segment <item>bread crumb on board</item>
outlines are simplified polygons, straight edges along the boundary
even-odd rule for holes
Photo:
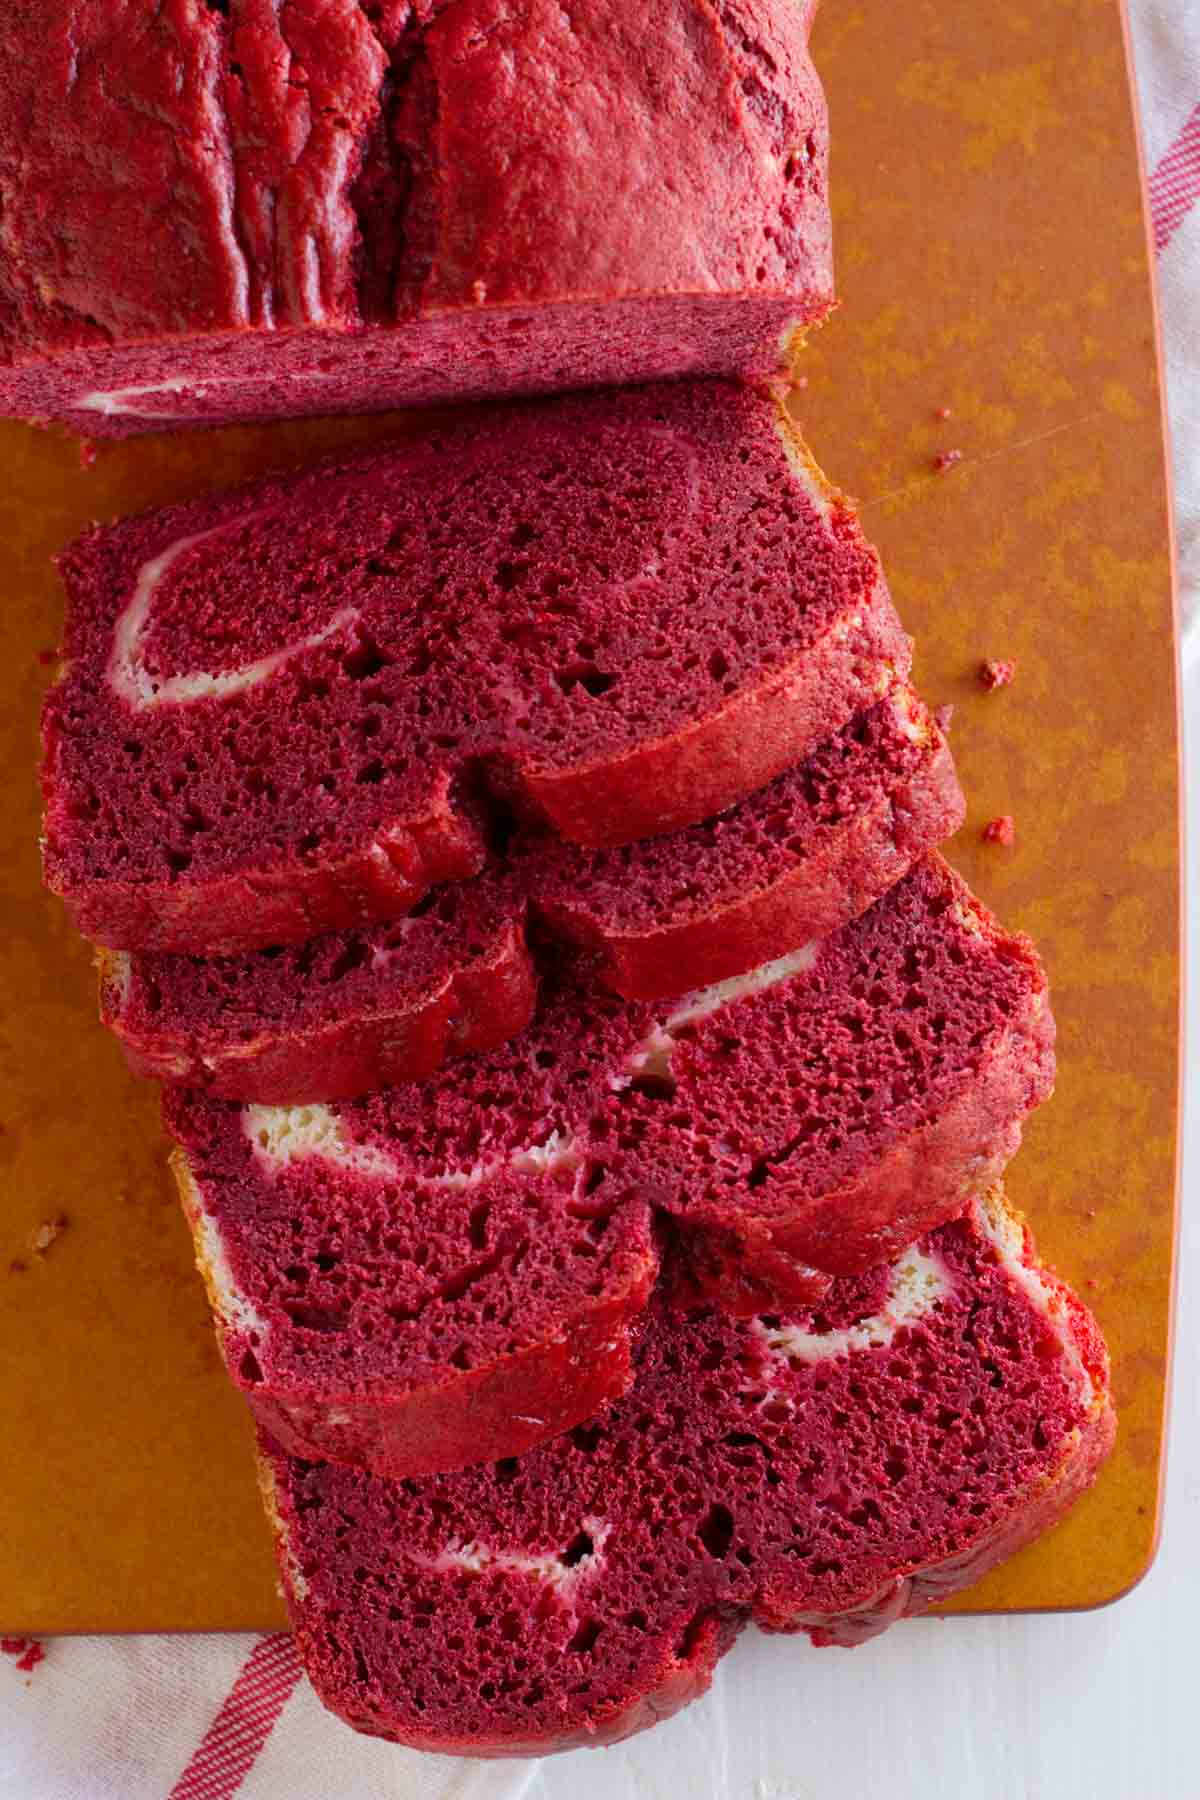
[[[32,1233],[29,1240],[32,1253],[39,1258],[45,1258],[52,1246],[68,1227],[69,1220],[66,1214],[60,1214],[53,1218],[42,1222]]]
[[[42,1644],[37,1639],[20,1637],[2,1637],[0,1641],[0,1652],[16,1658],[15,1669],[29,1674],[45,1657],[46,1653]]]
[[[980,663],[978,670],[978,678],[981,685],[989,691],[999,689],[1010,685],[1016,673],[1016,661],[1011,659],[986,659]]]
[[[986,843],[1009,847],[1015,842],[1015,825],[1012,815],[1000,815],[989,821],[984,827],[981,833],[982,840]]]

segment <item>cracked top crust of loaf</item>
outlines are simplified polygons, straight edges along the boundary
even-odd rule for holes
[[[108,0],[8,0],[0,27],[0,177],[5,197],[5,255],[0,277],[0,409],[97,435],[706,374],[769,378],[786,370],[792,337],[832,305],[825,101],[807,49],[812,6],[789,0],[572,0],[382,0],[238,0],[115,6]]]

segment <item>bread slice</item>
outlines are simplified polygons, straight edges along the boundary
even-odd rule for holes
[[[1038,1263],[1029,1235],[996,1190],[875,1276],[838,1282],[819,1309],[737,1322],[714,1311],[686,1318],[656,1306],[639,1345],[632,1391],[594,1420],[515,1460],[405,1483],[291,1457],[260,1436],[262,1483],[297,1643],[319,1698],[356,1729],[424,1749],[475,1755],[530,1755],[616,1741],[653,1724],[704,1692],[717,1661],[751,1619],[771,1632],[806,1632],[817,1645],[854,1645],[961,1589],[1055,1523],[1092,1482],[1114,1439],[1107,1359],[1097,1324],[1069,1289]]]
[[[655,1000],[738,976],[856,918],[963,822],[965,805],[945,736],[911,687],[902,682],[774,782],[727,812],[689,829],[617,848],[588,851],[570,844],[527,843],[524,860],[538,865],[530,877],[535,913],[543,927],[592,953],[601,979],[627,998]]]
[[[119,1036],[133,1070],[227,1098],[281,1104],[344,1098],[431,1073],[446,1056],[497,1045],[530,1022],[535,977],[523,934],[531,908],[536,924],[589,951],[600,979],[628,997],[656,999],[738,975],[854,918],[962,821],[963,803],[946,741],[912,690],[903,684],[774,782],[715,820],[617,850],[587,851],[544,838],[524,839],[476,881],[443,885],[416,912],[396,922],[239,957],[197,958],[158,952],[100,952],[102,1019]]]
[[[652,1208],[669,1243],[668,1280],[679,1301],[711,1300],[731,1311],[770,1309],[826,1292],[834,1276],[866,1270],[960,1210],[1016,1150],[1023,1115],[1050,1090],[1053,1031],[1042,973],[1027,940],[1004,934],[939,858],[927,859],[854,924],[771,965],[670,1006],[616,1000],[569,961],[547,969],[534,1025],[498,1051],[463,1059],[428,1080],[326,1107],[240,1107],[168,1091],[164,1118],[182,1150],[178,1168],[229,1371],[261,1422],[292,1452],[367,1464],[399,1478],[511,1453],[588,1415],[568,1384],[549,1407],[540,1370],[545,1345],[582,1342],[579,1314],[608,1308],[615,1283],[627,1326],[641,1301],[613,1247],[648,1243]],[[536,1371],[528,1400],[518,1391],[526,1365]],[[506,1408],[484,1399],[502,1379]]]
[[[1023,1119],[1053,1091],[1055,1028],[1044,971],[1029,938],[1005,931],[936,853],[928,857],[860,919],[822,942],[759,973],[762,985],[731,1005],[721,986],[680,1002],[638,1051],[635,1079],[654,1115],[638,1144],[638,1165],[677,1222],[692,1297],[751,1312],[810,1291],[811,1271],[848,1275],[889,1257],[960,1209],[966,1197],[995,1181],[1019,1146]]]
[[[656,0],[577,0],[499,8],[489,0],[267,5],[217,0],[162,9],[7,0],[0,23],[0,167],[4,168],[5,254],[0,276],[0,410],[106,437],[179,426],[373,410],[430,401],[709,374],[768,379],[786,372],[795,336],[832,306],[826,109],[807,48],[813,0]]]
[[[391,918],[412,908],[431,884],[479,872],[486,854],[476,792],[553,834],[590,847],[619,844],[702,821],[767,784],[906,676],[911,651],[849,505],[822,481],[778,401],[720,383],[684,383],[509,409],[414,445],[392,447],[88,533],[60,561],[69,593],[65,670],[44,711],[45,876],[85,935],[107,946],[225,955]]]
[[[97,950],[101,1020],[118,1038],[133,1072],[219,1097],[281,1105],[354,1097],[386,1085],[430,1076],[448,1058],[497,1046],[524,1029],[533,1015],[538,977],[526,939],[525,907],[505,880],[487,876],[439,887],[410,915],[363,930],[327,934],[304,943],[224,958],[199,958],[167,953]]]
[[[481,1170],[426,1166],[415,1180],[400,1137],[390,1147],[351,1137],[342,1117],[325,1107],[221,1109],[212,1105],[187,1116],[188,1154],[171,1158],[229,1372],[258,1415],[296,1446],[320,1446],[321,1455],[403,1471],[453,1467],[515,1453],[584,1420],[629,1388],[632,1346],[660,1266],[651,1209],[636,1193],[593,1199],[585,1166],[569,1140],[554,1138],[511,1152],[502,1165]]]

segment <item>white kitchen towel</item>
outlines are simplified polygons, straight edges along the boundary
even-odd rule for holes
[[[1200,614],[1200,76],[1200,0],[1132,0],[1131,26],[1142,113],[1142,132],[1149,187],[1172,442],[1181,606],[1184,625],[1184,657],[1190,662],[1200,641],[1194,627]]]
[[[547,1765],[525,1762],[483,1764],[420,1756],[355,1736],[324,1713],[302,1677],[290,1638],[221,1636],[58,1639],[39,1645],[0,1639],[0,1795],[5,1800],[275,1800],[587,1800],[590,1796],[785,1800],[828,1792],[829,1765],[779,1769],[778,1755],[766,1755],[766,1739],[785,1737],[795,1689],[803,1688],[805,1717],[818,1723],[832,1706],[832,1684],[849,1681],[870,1687],[861,1729],[878,1735],[882,1763],[936,1704],[947,1629],[959,1631],[962,1654],[979,1664],[968,1717],[961,1707],[938,1719],[938,1731],[988,1746],[989,1796],[1035,1792],[1020,1775],[1024,1750],[1007,1742],[1012,1726],[995,1707],[1003,1659],[1021,1653],[1031,1621],[930,1623],[894,1634],[851,1668],[842,1657],[793,1646],[787,1659],[752,1637],[721,1671],[711,1700],[683,1715],[666,1734],[652,1734],[600,1756],[583,1752]],[[1186,655],[1200,640],[1200,466],[1200,0],[1133,0],[1132,21],[1167,365]],[[1103,1615],[1051,1624],[1063,1643],[1062,1678],[1040,1729],[1047,1743],[1073,1702],[1090,1705],[1091,1656],[1118,1625]],[[1119,1785],[1127,1776],[1096,1767],[1082,1772],[1079,1792],[1152,1795],[1149,1787]],[[1070,1755],[1088,1756],[1082,1735]],[[805,1733],[811,1753],[819,1732]]]

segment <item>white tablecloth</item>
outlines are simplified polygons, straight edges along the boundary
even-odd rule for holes
[[[924,1621],[901,1627],[851,1656],[747,1637],[719,1670],[712,1694],[662,1730],[605,1753],[581,1752],[547,1761],[484,1765],[422,1757],[355,1737],[324,1713],[301,1677],[288,1637],[146,1637],[50,1641],[34,1666],[24,1643],[0,1641],[0,1795],[6,1800],[272,1800],[701,1800],[804,1800],[839,1793],[917,1800],[946,1793],[985,1800],[1196,1800],[1200,1795],[1200,1654],[1194,1646],[1200,1595],[1200,1296],[1182,1282],[1164,1548],[1145,1583],[1121,1604],[1094,1615]],[[1185,619],[1198,621],[1184,636],[1189,770],[1200,748],[1200,445],[1200,0],[1133,0],[1133,23],[1156,242],[1174,445],[1181,584]],[[1185,1138],[1185,1173],[1200,1170],[1200,1109],[1193,1108]],[[1200,782],[1191,784],[1189,874],[1200,843]],[[1184,1216],[1182,1259],[1185,1273],[1200,1247],[1200,1223]],[[1200,1020],[1200,991],[1190,994],[1191,1043]]]

